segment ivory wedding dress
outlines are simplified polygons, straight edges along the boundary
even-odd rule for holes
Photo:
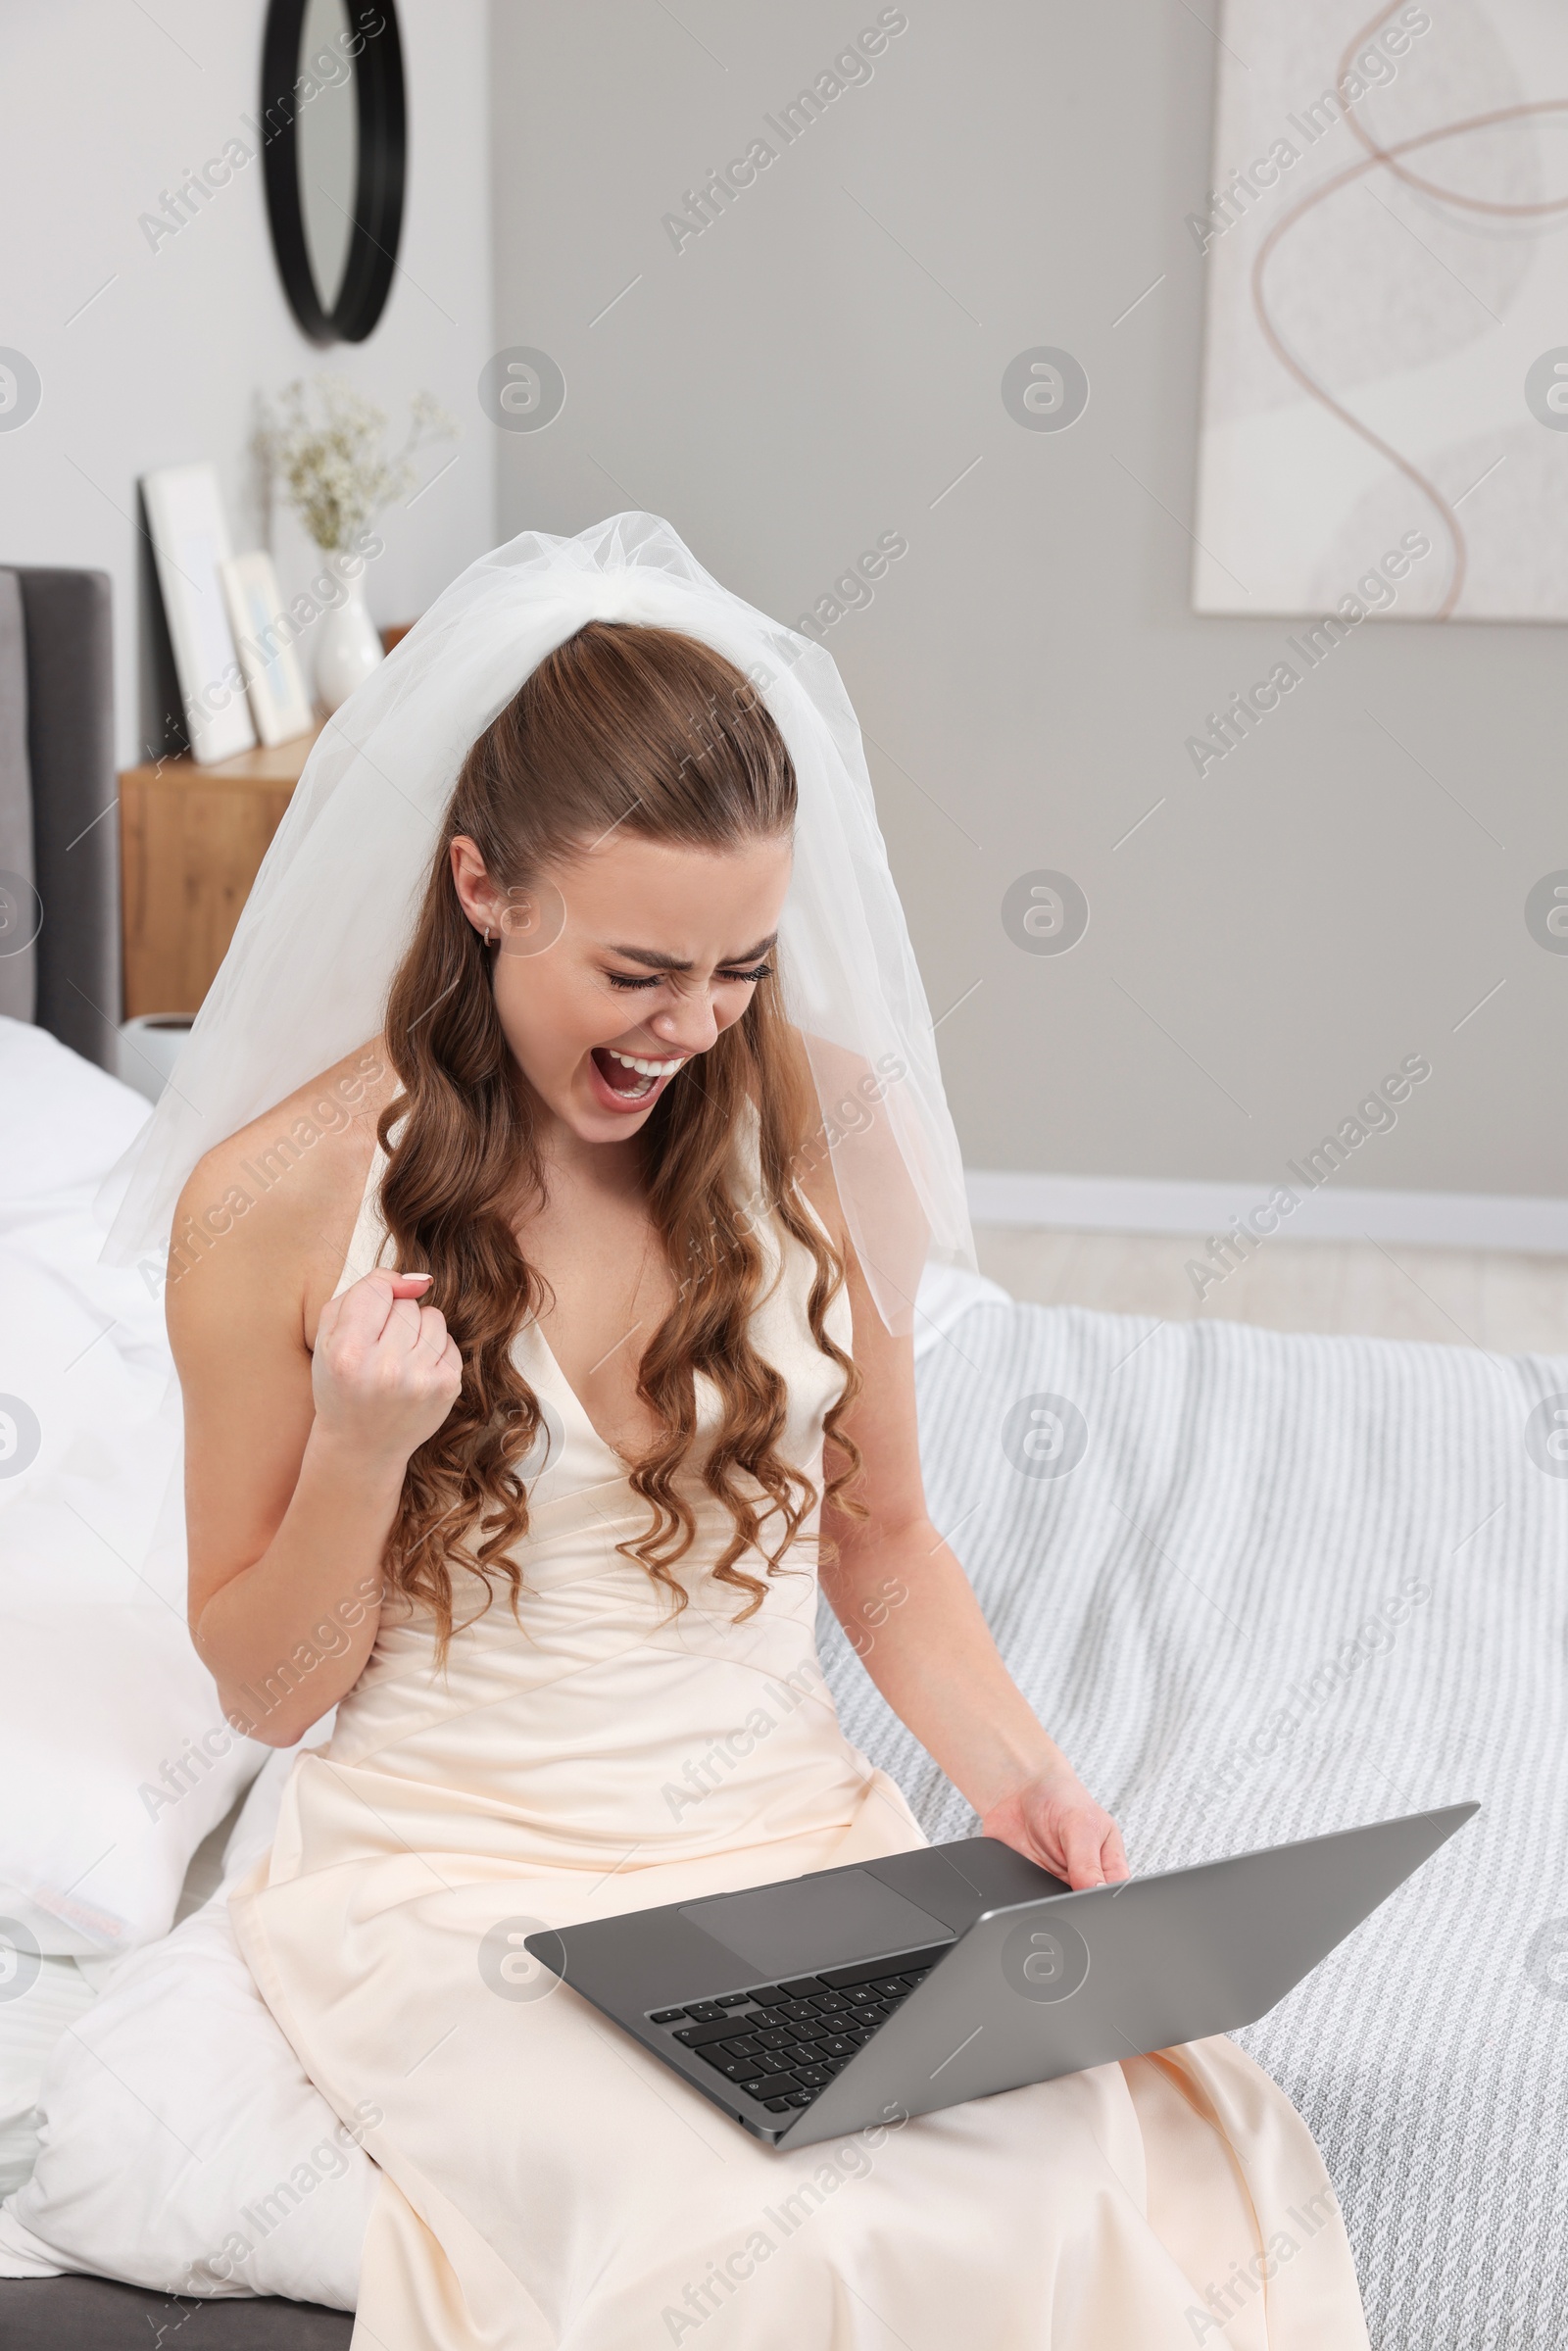
[[[843,1737],[816,1659],[811,1546],[798,1548],[750,1622],[732,1623],[743,1597],[708,1572],[730,1522],[699,1501],[700,1543],[679,1569],[691,1604],[675,1619],[642,1568],[614,1548],[646,1526],[646,1510],[531,1325],[517,1341],[523,1370],[555,1420],[550,1455],[531,1490],[518,1629],[503,1596],[457,1635],[438,1674],[428,1621],[387,1609],[367,1671],[340,1708],[330,1747],[296,1766],[271,1858],[233,1900],[236,1928],[259,1985],[312,2079],[343,2117],[380,2116],[365,2139],[383,2176],[366,2248],[354,2351],[613,2351],[697,2340],[709,2351],[1367,2351],[1348,2240],[1315,2144],[1286,2096],[1226,2037],[990,2097],[848,2139],[778,2155],[751,2137],[519,1950],[528,1932],[906,1850],[925,1840],[902,1793]],[[755,1338],[789,1385],[788,1458],[819,1481],[823,1424],[840,1377],[808,1334],[808,1252],[776,1230]],[[378,1152],[339,1291],[378,1259]],[[839,1298],[832,1329],[848,1345],[849,1307]]]

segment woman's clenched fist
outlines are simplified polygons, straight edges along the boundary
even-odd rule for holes
[[[364,1457],[404,1462],[444,1423],[460,1391],[463,1361],[439,1309],[418,1303],[432,1277],[404,1275],[377,1269],[362,1278],[322,1308],[313,1360],[312,1382],[318,1427],[322,1434]]]

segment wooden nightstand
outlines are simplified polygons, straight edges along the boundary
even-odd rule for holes
[[[219,968],[263,857],[287,806],[318,729],[272,749],[258,749],[210,766],[180,757],[123,771],[120,777],[124,1018],[157,1013],[195,1013]]]
[[[257,872],[319,730],[273,748],[257,749],[217,764],[199,766],[186,756],[136,766],[120,774],[121,861],[122,881],[123,1016],[196,1012],[221,961]],[[411,623],[382,632],[389,652]]]

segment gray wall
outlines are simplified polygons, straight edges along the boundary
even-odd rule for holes
[[[1200,782],[1182,746],[1219,700],[1268,671],[1289,622],[1194,619],[1187,600],[1204,267],[1182,221],[1208,185],[1213,42],[1195,12],[1165,0],[909,0],[907,30],[701,235],[675,250],[661,218],[763,126],[878,11],[844,0],[683,0],[674,14],[640,0],[496,0],[493,84],[497,343],[542,347],[565,372],[566,405],[545,431],[497,433],[501,528],[571,530],[623,506],[666,514],[710,568],[760,605],[792,621],[886,530],[908,539],[868,604],[826,631],[866,731],[884,827],[937,1014],[948,1081],[971,1166],[1174,1178],[1270,1180],[1407,1054],[1427,1055],[1434,1075],[1353,1160],[1357,1186],[1545,1195],[1568,1191],[1560,1099],[1568,959],[1538,949],[1522,922],[1529,885],[1568,859],[1562,770],[1560,636],[1546,627],[1388,625],[1362,630],[1236,755]],[[1043,867],[1072,874],[1093,909],[1083,942],[1062,957],[1022,954],[1003,931],[1000,903],[1015,876]],[[999,397],[1007,361],[1036,344],[1068,348],[1090,373],[1091,404],[1069,432],[1024,431]],[[1415,750],[1429,777],[1364,715],[1369,704]]]
[[[5,90],[0,193],[8,228],[0,344],[23,350],[42,377],[42,402],[21,429],[0,431],[0,562],[102,567],[112,575],[115,602],[118,759],[130,761],[153,731],[136,479],[153,467],[210,458],[218,466],[236,553],[268,542],[250,448],[258,395],[323,368],[347,376],[388,408],[401,438],[410,393],[427,387],[463,417],[458,463],[416,505],[384,518],[385,553],[366,573],[369,608],[378,622],[411,617],[495,536],[491,434],[472,405],[472,385],[489,345],[491,289],[486,148],[487,15],[481,0],[404,0],[399,12],[410,86],[411,174],[400,273],[381,323],[367,344],[318,352],[294,325],[270,255],[260,159],[240,171],[177,235],[151,243],[139,220],[186,170],[220,152],[257,107],[265,0],[161,0],[149,12],[120,0],[50,0],[49,7],[8,7],[0,24],[0,86]],[[285,601],[321,566],[292,516],[277,516],[271,542]]]

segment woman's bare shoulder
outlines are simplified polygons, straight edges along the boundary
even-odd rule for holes
[[[325,1070],[199,1159],[181,1194],[172,1224],[167,1296],[171,1330],[201,1316],[202,1306],[230,1308],[248,1298],[303,1313],[313,1330],[317,1311],[335,1286],[349,1245],[373,1151],[377,1117],[399,1088],[379,1038]]]

